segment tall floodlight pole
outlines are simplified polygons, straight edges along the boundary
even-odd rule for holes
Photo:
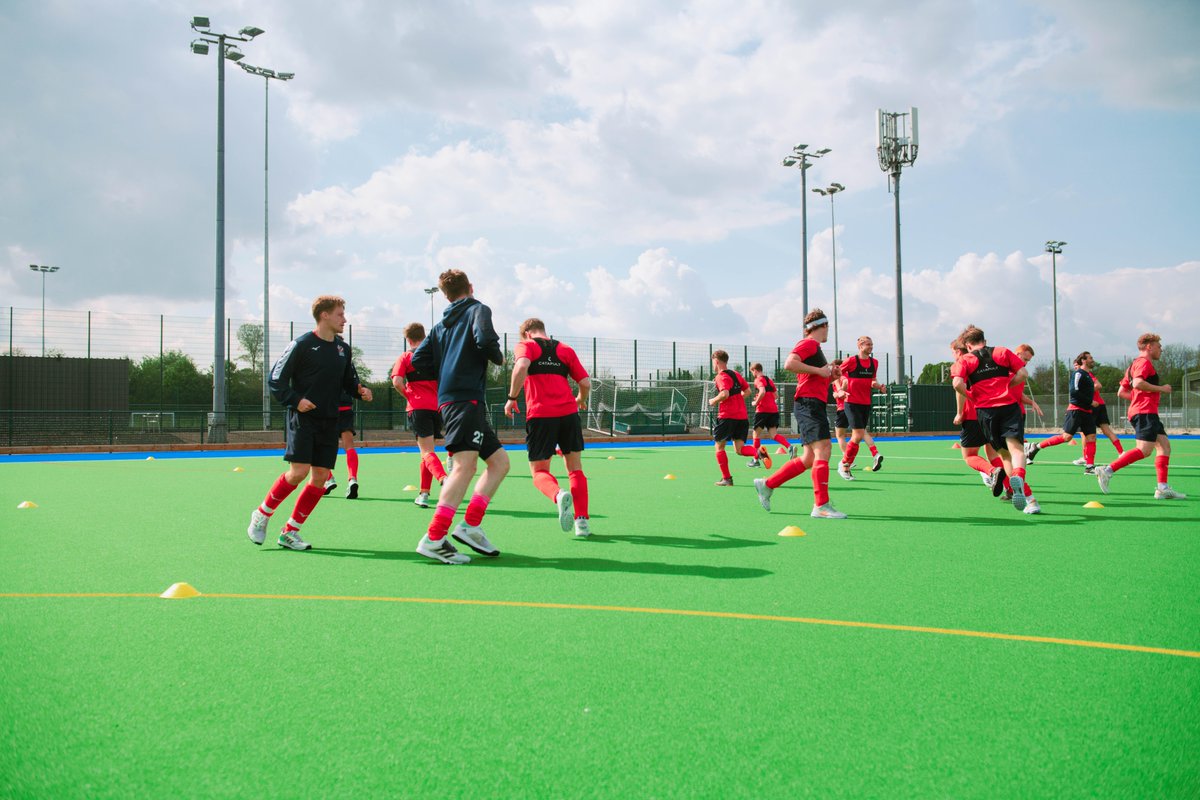
[[[269,339],[269,144],[269,86],[272,79],[286,81],[294,78],[294,73],[277,72],[273,70],[242,63],[238,65],[247,73],[264,77],[264,214],[263,279],[264,290],[263,305],[263,335],[262,380],[263,430],[269,430],[271,423],[269,375],[271,369]]]
[[[781,163],[785,167],[796,167],[801,171],[802,231],[802,269],[801,273],[802,285],[802,316],[807,316],[809,307],[808,298],[808,272],[807,265],[808,255],[806,197],[807,193],[806,182],[806,170],[811,166],[810,159],[817,159],[831,152],[829,147],[808,153],[806,144],[796,144],[790,153],[784,157]]]
[[[1059,419],[1058,405],[1059,399],[1059,380],[1058,376],[1059,354],[1057,311],[1056,264],[1056,256],[1061,253],[1063,248],[1067,243],[1063,241],[1050,240],[1045,243],[1045,251],[1052,255],[1052,296],[1053,318],[1054,359],[1053,366],[1053,389],[1055,414],[1054,419]]]
[[[434,294],[439,291],[439,287],[435,286],[422,290],[429,296],[430,304],[430,330],[434,325]]]
[[[227,441],[226,400],[225,292],[224,181],[224,61],[228,59],[237,62],[245,55],[236,49],[236,42],[247,42],[262,34],[262,29],[249,26],[242,28],[237,35],[218,33],[211,30],[209,18],[197,16],[192,18],[191,27],[200,37],[191,42],[191,52],[205,56],[211,43],[217,45],[218,99],[217,118],[216,265],[214,327],[214,359],[213,410],[209,416],[208,437],[209,442],[222,443]]]
[[[42,338],[42,355],[44,358],[46,354],[45,321],[45,279],[47,274],[51,274],[57,272],[60,268],[56,266],[36,265],[31,264],[29,267],[31,271],[40,272],[42,276],[42,297],[41,316]]]
[[[838,305],[836,259],[836,225],[834,209],[834,195],[839,192],[844,191],[845,187],[839,183],[832,183],[826,189],[816,188],[811,191],[824,196],[828,196],[830,200],[831,220],[831,246],[834,316],[834,350],[835,356],[840,358],[838,323]]]
[[[880,168],[890,175],[889,187],[894,195],[895,219],[895,236],[896,330],[898,365],[898,379],[901,384],[906,382],[906,364],[904,348],[901,261],[900,194],[900,178],[902,166],[914,164],[918,151],[917,109],[911,106],[908,113],[877,110],[877,151]]]

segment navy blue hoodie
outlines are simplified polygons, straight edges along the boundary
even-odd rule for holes
[[[504,359],[499,337],[493,328],[490,308],[468,295],[450,304],[445,311],[442,319],[413,353],[412,367],[420,371],[438,374],[438,406],[453,402],[470,401],[484,402],[485,398],[486,373],[489,362],[502,366]]]

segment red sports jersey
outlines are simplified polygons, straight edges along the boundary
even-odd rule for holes
[[[1087,372],[1092,379],[1094,384],[1094,389],[1093,408],[1106,404],[1100,393],[1101,385],[1092,372]]]
[[[841,365],[842,374],[847,378],[849,396],[848,401],[853,404],[870,405],[872,401],[873,390],[872,385],[876,380],[878,365],[878,361],[873,358],[861,359],[856,355],[846,358]]]
[[[1025,393],[1025,382],[1011,386],[1011,393],[1012,401],[1019,405],[1022,415],[1025,415],[1027,411],[1026,405],[1027,397]]]
[[[748,412],[742,392],[749,386],[742,376],[735,371],[727,369],[718,373],[715,379],[717,393],[728,390],[730,394],[727,398],[718,404],[718,419],[731,419],[735,420],[748,419]]]
[[[808,398],[826,401],[828,394],[830,378],[807,373],[798,373],[795,399]],[[828,363],[820,347],[820,343],[810,338],[801,339],[791,352],[800,358],[805,364],[815,367],[825,367]]]
[[[438,410],[438,385],[436,379],[418,372],[411,365],[413,351],[406,352],[396,360],[391,373],[391,377],[403,377],[406,382],[403,393],[407,401],[409,410]]]
[[[526,417],[530,419],[568,416],[579,411],[575,396],[567,379],[568,375],[577,382],[589,376],[575,352],[568,344],[549,339],[537,338],[517,343],[514,353],[515,359],[527,358],[531,361],[530,372],[525,379]]]
[[[760,375],[754,382],[755,387],[764,389],[755,407],[756,412],[763,413],[778,413],[778,407],[776,394],[777,388],[774,382],[769,379],[764,375]]]
[[[976,408],[994,408],[1020,402],[1014,394],[1015,387],[1010,386],[1011,376],[1024,367],[1025,363],[1014,352],[1002,347],[986,348],[963,355],[952,368],[952,375],[963,378],[968,383],[968,390]]]
[[[1160,385],[1159,376],[1150,358],[1141,356],[1134,360],[1126,374],[1132,393],[1127,416],[1131,419],[1138,414],[1158,414],[1160,394],[1156,392],[1144,391],[1133,388],[1135,379],[1140,378],[1156,386]]]
[[[969,393],[964,399],[962,411],[962,420],[965,421],[978,419],[974,402]],[[963,377],[958,369],[961,362],[960,356],[951,367],[951,376]]]

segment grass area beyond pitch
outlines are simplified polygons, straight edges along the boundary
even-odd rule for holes
[[[1155,502],[1152,458],[1117,473],[1108,496],[1069,462],[1081,449],[1064,445],[1042,452],[1028,474],[1044,513],[1027,517],[991,495],[947,440],[879,442],[885,466],[848,484],[832,473],[831,499],[849,520],[814,520],[808,474],[775,492],[770,514],[760,508],[750,481],[766,474],[732,458],[736,487],[720,488],[711,446],[588,449],[583,463],[591,486],[592,539],[561,532],[553,505],[534,489],[521,451],[483,524],[502,556],[455,567],[432,563],[413,552],[432,512],[413,505],[417,455],[362,452],[359,501],[344,500],[345,467],[303,530],[315,550],[297,553],[275,547],[275,536],[295,497],[285,503],[261,549],[245,537],[249,513],[284,466],[277,456],[0,464],[0,796],[513,797],[1196,797],[1200,786],[1200,440],[1173,440],[1171,484],[1191,499]],[[181,580],[200,590],[198,599],[164,600],[156,595]],[[1115,455],[1102,440],[1098,460]],[[805,535],[779,537],[787,525]]]

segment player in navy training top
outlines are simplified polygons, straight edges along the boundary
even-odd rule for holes
[[[300,537],[300,528],[325,492],[323,486],[336,462],[338,447],[338,422],[340,401],[343,392],[372,401],[371,389],[361,385],[352,361],[350,347],[340,335],[346,323],[344,299],[327,295],[316,298],[312,307],[316,328],[292,341],[274,366],[268,383],[273,396],[287,408],[287,447],[284,458],[290,463],[289,470],[278,478],[259,507],[254,510],[247,533],[254,544],[261,545],[264,540],[269,519],[281,503],[308,477],[310,481],[298,498],[292,515],[279,536],[279,545],[294,550],[308,550],[311,546]]]

